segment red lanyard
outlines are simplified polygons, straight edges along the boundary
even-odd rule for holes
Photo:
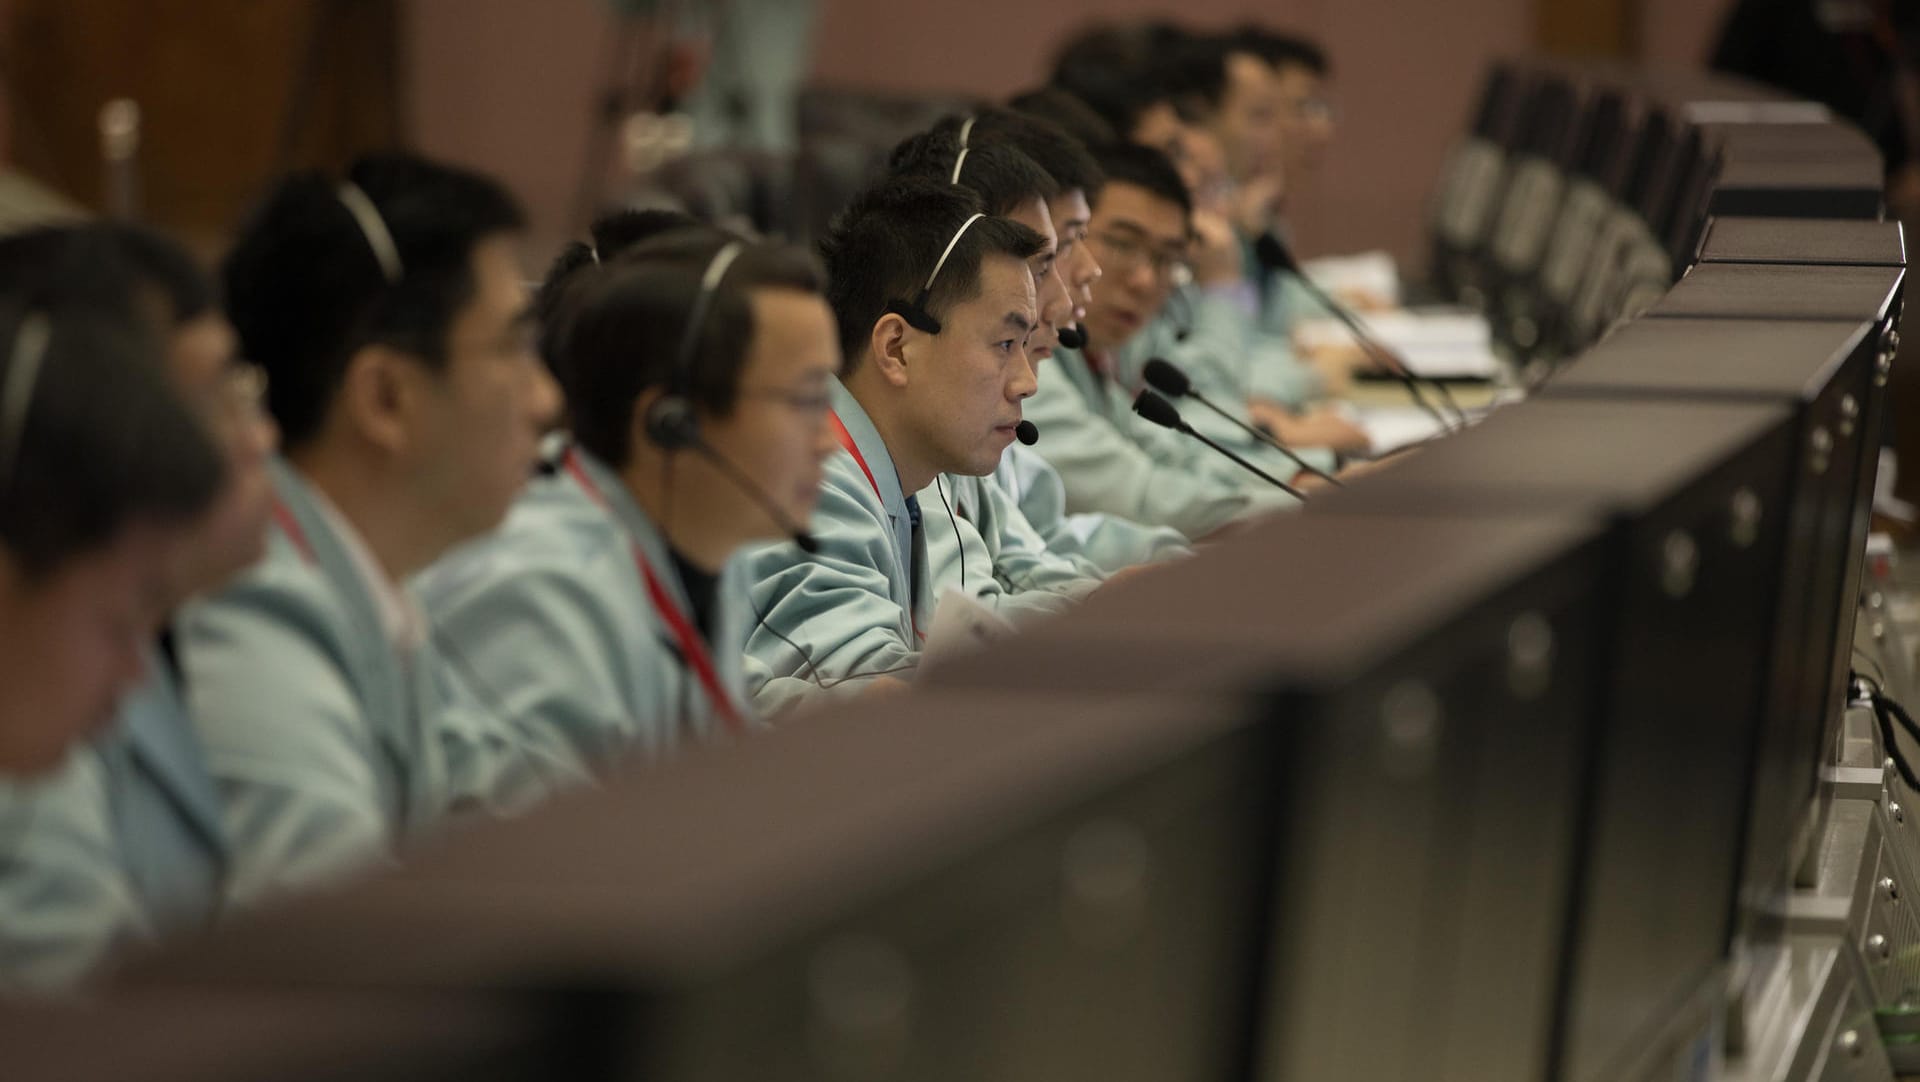
[[[830,412],[829,416],[839,443],[852,457],[856,463],[860,467],[875,495],[884,504],[884,498],[881,494],[873,473],[850,433],[835,412]],[[910,618],[915,636],[921,641],[925,641],[925,634],[919,630],[917,612],[909,611]],[[910,580],[910,594],[914,591]]]
[[[872,471],[848,430],[835,412],[830,412],[829,416],[839,443],[853,458],[864,474],[876,497],[884,503],[884,498],[881,494]]]
[[[690,620],[663,586],[637,542],[630,541],[633,556],[657,613],[673,634],[682,656],[700,683],[728,730],[737,735],[745,732],[741,716],[720,680],[708,647]],[[604,496],[581,466],[577,454],[569,450],[565,466],[588,496],[602,507],[611,510]]]
[[[315,553],[303,529],[288,507],[276,497],[272,506],[272,514],[276,523],[309,565],[317,563]]]

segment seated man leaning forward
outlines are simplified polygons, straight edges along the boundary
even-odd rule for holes
[[[855,692],[886,675],[903,677],[917,666],[935,602],[918,494],[941,473],[983,476],[994,471],[1022,419],[1022,403],[1037,387],[1025,344],[1037,321],[1034,279],[1027,263],[1042,247],[1042,239],[1024,225],[982,214],[973,194],[942,182],[905,178],[883,181],[857,198],[836,223],[826,243],[829,291],[847,364],[834,395],[833,427],[841,449],[830,459],[813,530],[819,551],[804,557],[788,545],[760,551],[752,557],[757,625],[749,640],[749,680],[762,709],[771,710],[838,688]],[[967,532],[972,525],[956,519],[948,527]]]
[[[826,457],[835,451],[828,391],[841,360],[818,265],[798,249],[746,242],[712,229],[680,227],[572,272],[551,305],[546,340],[566,391],[572,442],[556,469],[529,487],[499,532],[454,554],[420,579],[419,588],[442,635],[487,685],[488,696],[526,741],[589,772],[620,756],[658,757],[689,741],[745,731],[753,715],[741,674],[742,654],[753,619],[741,546],[792,535],[813,509]]]

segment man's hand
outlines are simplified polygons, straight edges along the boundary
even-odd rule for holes
[[[912,692],[912,685],[896,676],[885,675],[868,679],[856,697],[861,699],[888,698]]]
[[[1295,414],[1283,407],[1256,399],[1248,403],[1248,409],[1255,422],[1267,428],[1281,442],[1291,447],[1326,448],[1343,453],[1364,453],[1371,450],[1371,442],[1364,430],[1329,406],[1319,406],[1301,414]]]
[[[1192,217],[1195,240],[1192,256],[1192,264],[1196,282],[1203,286],[1230,284],[1240,281],[1242,276],[1242,252],[1239,240],[1230,222],[1221,214],[1196,209]]]
[[[1257,236],[1272,229],[1284,201],[1285,187],[1282,178],[1275,173],[1267,173],[1256,177],[1236,188],[1231,198],[1234,221],[1246,236]]]

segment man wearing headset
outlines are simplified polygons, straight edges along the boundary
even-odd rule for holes
[[[528,346],[527,301],[516,247],[521,215],[510,196],[490,179],[405,155],[365,157],[340,181],[309,173],[284,180],[249,220],[223,267],[228,310],[246,355],[265,369],[285,457],[273,463],[273,528],[263,560],[212,599],[189,606],[179,625],[189,709],[221,794],[230,847],[228,898],[239,903],[334,877],[380,859],[455,808],[492,801],[496,766],[520,751],[482,710],[464,708],[455,673],[440,656],[402,583],[455,545],[496,527],[537,460],[538,438],[559,405],[555,386]]]
[[[1101,271],[1085,241],[1090,212],[1088,198],[1102,183],[1098,167],[1080,140],[1049,121],[1009,109],[986,108],[964,116],[948,117],[894,152],[895,172],[912,168],[957,176],[957,183],[976,192],[991,211],[1032,227],[1049,244],[1035,270],[1040,325],[1029,340],[1028,351],[1043,384],[1049,377],[1040,366],[1059,346],[1083,344],[1078,325]],[[1008,448],[994,474],[982,479],[953,478],[956,507],[978,525],[991,545],[995,535],[1031,531],[1052,556],[1072,562],[1083,575],[1101,576],[1188,551],[1179,532],[1101,513],[1067,515],[1064,487],[1057,473],[1033,447],[1018,443]]]
[[[831,417],[840,449],[830,460],[813,527],[819,551],[804,558],[785,545],[752,556],[757,625],[749,641],[750,679],[757,700],[767,712],[838,689],[856,693],[887,677],[902,678],[917,665],[936,599],[928,562],[927,534],[945,509],[925,508],[916,496],[941,474],[983,476],[994,471],[1022,421],[1022,405],[1037,385],[1025,347],[1038,319],[1030,260],[1043,249],[1042,239],[1024,225],[982,214],[975,196],[943,179],[886,179],[856,198],[837,221],[824,246],[829,274],[829,293],[846,362]],[[957,517],[944,524],[964,536],[975,528]],[[993,585],[969,585],[971,593],[991,593]]]
[[[1018,441],[1007,448],[994,472],[983,476],[942,473],[917,497],[934,518],[927,531],[929,563],[936,596],[955,588],[1015,622],[1027,616],[1060,611],[1097,588],[1105,572],[1078,555],[1057,552],[1025,516],[1013,493],[999,481],[1009,458],[1027,449]],[[948,183],[974,193],[985,213],[1024,225],[1042,238],[1043,247],[1028,263],[1035,282],[1037,323],[1025,346],[1035,373],[1056,342],[1058,329],[1073,322],[1073,303],[1063,276],[1049,203],[1059,195],[1057,182],[1026,154],[1001,140],[971,141],[977,117],[953,117],[897,146],[890,159],[891,175]],[[965,520],[975,529],[965,532],[952,520]],[[1029,427],[1022,438],[1036,435]]]
[[[1243,515],[1293,506],[1298,501],[1182,436],[1152,427],[1130,413],[1135,387],[1118,369],[1116,355],[1160,317],[1189,258],[1191,199],[1181,177],[1164,155],[1146,146],[1108,146],[1095,154],[1106,178],[1093,203],[1088,242],[1103,271],[1087,309],[1085,349],[1059,351],[1053,371],[1029,404],[1029,416],[1046,436],[1035,448],[1055,467],[1064,483],[1068,510],[1105,512],[1145,523],[1170,526],[1195,540]],[[1223,266],[1207,273],[1238,279],[1238,268]],[[1262,461],[1279,472],[1277,454]]]
[[[755,715],[742,676],[743,648],[753,623],[742,545],[777,538],[790,559],[820,489],[822,463],[838,446],[831,431],[829,390],[841,359],[818,264],[795,248],[747,242],[708,227],[675,227],[554,279],[545,340],[566,392],[571,442],[555,469],[529,486],[498,533],[443,560],[419,584],[431,618],[489,699],[529,743],[588,772],[622,758],[663,756],[686,742],[745,732]]]

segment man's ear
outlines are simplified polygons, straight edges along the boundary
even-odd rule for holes
[[[349,358],[332,411],[336,419],[368,442],[392,454],[402,454],[411,443],[411,420],[417,413],[429,374],[418,360],[390,346],[370,343],[357,351]]]
[[[909,378],[907,356],[911,343],[924,334],[910,326],[901,315],[890,312],[882,315],[873,327],[869,342],[871,359],[877,373],[888,383],[897,388],[905,388]]]

